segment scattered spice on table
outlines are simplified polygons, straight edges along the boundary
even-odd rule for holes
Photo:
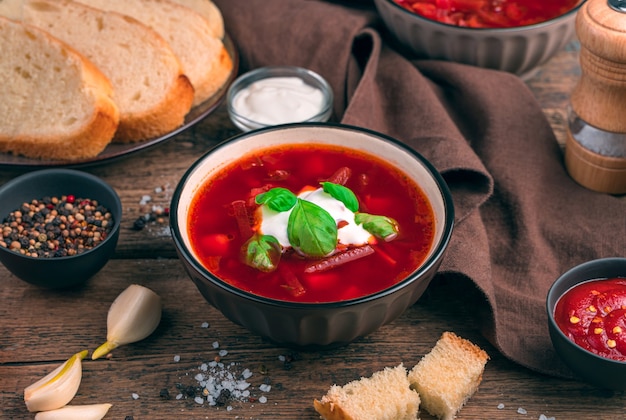
[[[1,227],[0,246],[28,256],[46,258],[70,256],[79,254],[93,248],[104,241],[114,226],[113,214],[95,200],[88,198],[82,198],[69,194],[58,197],[46,197],[23,203],[19,208],[11,212],[3,221]]]
[[[226,350],[220,349],[220,342],[214,341],[211,346],[218,351],[213,361],[201,363],[197,370],[186,376],[193,374],[194,385],[179,383],[175,385],[179,393],[175,396],[175,400],[188,399],[199,405],[206,405],[219,408],[225,408],[228,412],[234,409],[233,405],[237,403],[257,403],[265,404],[269,400],[268,395],[273,388],[282,390],[282,384],[273,385],[268,369],[264,366],[262,371],[256,371],[262,375],[261,383],[257,386],[253,385],[255,373],[250,369],[237,362],[222,360],[230,353]],[[280,355],[279,361],[294,360],[292,356],[287,357]]]
[[[159,186],[154,189],[154,193],[157,195],[155,199],[151,194],[144,194],[139,201],[141,215],[134,220],[132,229],[139,231],[153,224],[164,227],[164,229],[160,232],[164,235],[169,235],[169,230],[167,226],[169,219],[169,207],[157,204],[154,203],[157,201],[169,202],[168,186]]]

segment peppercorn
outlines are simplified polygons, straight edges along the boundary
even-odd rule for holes
[[[114,225],[110,222],[113,217],[109,210],[98,204],[96,200],[85,198],[77,198],[72,195],[57,197],[45,197],[40,200],[35,199],[28,203],[24,203],[4,219],[1,226],[1,238],[0,245],[19,253],[33,257],[41,257],[46,258],[76,255],[95,247],[107,237]]]
[[[133,229],[136,230],[141,230],[145,227],[146,223],[145,219],[143,217],[139,217],[141,218],[136,219],[133,224]]]

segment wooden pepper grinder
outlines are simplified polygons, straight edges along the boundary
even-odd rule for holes
[[[580,60],[582,74],[571,95],[571,105],[565,151],[565,165],[571,177],[578,183],[591,190],[612,194],[626,194],[626,0],[587,0],[578,13],[576,21],[576,30],[581,45]]]

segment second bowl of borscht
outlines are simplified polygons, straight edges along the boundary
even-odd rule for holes
[[[241,134],[219,144],[194,163],[181,178],[172,198],[170,214],[173,240],[186,271],[204,298],[232,321],[280,345],[303,348],[345,345],[393,321],[420,298],[439,268],[453,231],[454,213],[452,198],[444,180],[431,163],[414,150],[387,136],[361,128],[338,124],[308,123],[282,125]]]
[[[377,9],[386,26],[407,54],[420,58],[451,61],[513,73],[525,79],[532,77],[536,71],[575,38],[575,23],[577,14],[585,0],[446,0],[374,0]]]

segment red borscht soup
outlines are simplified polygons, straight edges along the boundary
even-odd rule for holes
[[[435,233],[435,219],[432,207],[420,186],[385,161],[364,152],[323,144],[277,146],[251,153],[226,167],[200,187],[191,201],[187,228],[193,250],[205,268],[219,278],[242,290],[261,296],[286,301],[316,303],[349,300],[372,294],[392,286],[405,278],[422,264],[432,247]],[[351,208],[356,220],[367,228],[365,244],[354,245],[355,239],[339,239],[338,243],[319,253],[303,251],[312,248],[316,251],[332,232],[341,232],[348,223],[340,218],[324,228],[325,218],[311,210],[316,207],[305,201],[306,194],[316,189],[319,194],[338,198],[339,207]],[[271,215],[287,220],[286,208],[290,208],[289,228],[296,224],[302,230],[290,229],[287,235],[293,246],[277,245],[279,234],[269,236]],[[276,211],[260,209],[271,201],[280,208]],[[260,250],[269,252],[261,255],[262,264],[256,266],[260,254],[249,255]],[[313,240],[308,240],[302,231],[313,232]],[[267,255],[279,257],[280,261],[275,261]],[[267,241],[250,240],[270,237]],[[264,263],[277,263],[268,268]]]
[[[457,26],[477,28],[507,28],[525,26],[540,23],[562,15],[573,9],[579,4],[581,0],[392,0],[397,4],[406,9],[423,17],[443,23]]]

